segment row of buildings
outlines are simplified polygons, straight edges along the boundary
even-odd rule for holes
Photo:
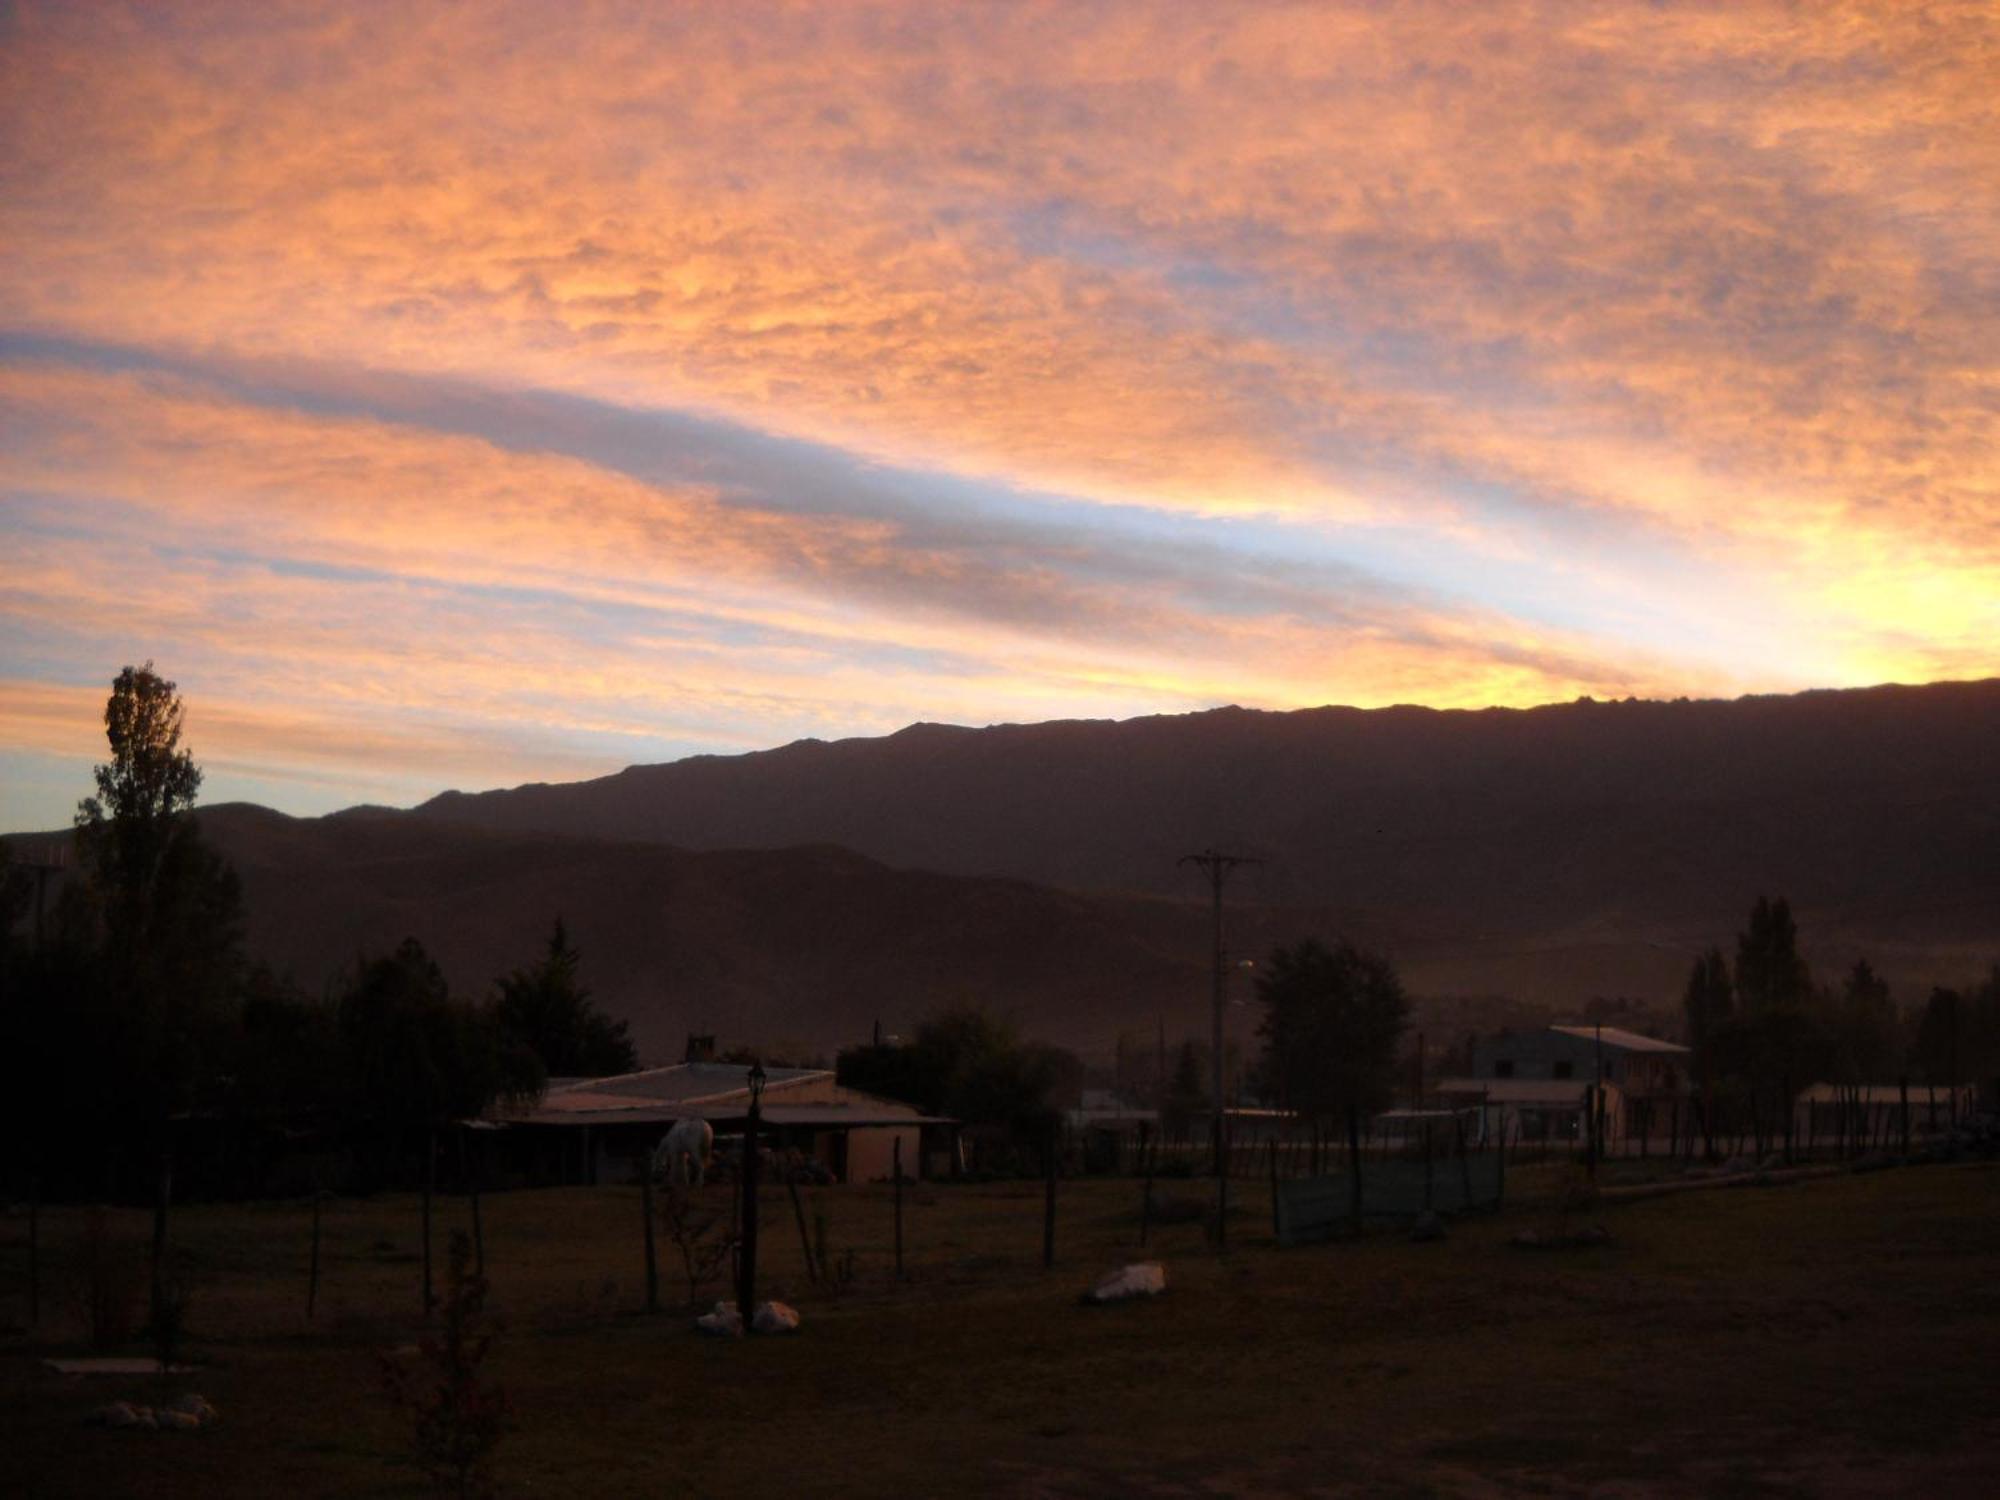
[[[1542,1028],[1506,1030],[1473,1043],[1466,1073],[1429,1082],[1409,1106],[1386,1111],[1368,1123],[1370,1140],[1390,1144],[1419,1138],[1428,1130],[1464,1131],[1469,1144],[1582,1145],[1597,1131],[1605,1148],[1615,1151],[1669,1150],[1701,1129],[1689,1048],[1611,1025],[1555,1025]],[[1907,1117],[1914,1132],[1931,1133],[1972,1110],[1971,1088],[1906,1087],[1894,1082],[1855,1086],[1818,1083],[1801,1091],[1794,1102],[1793,1134],[1796,1139],[1895,1139]],[[1121,1104],[1107,1091],[1090,1091],[1070,1119],[1073,1130],[1105,1136],[1159,1128],[1155,1112]],[[1284,1131],[1288,1117],[1278,1110],[1231,1108],[1232,1136],[1240,1140]]]
[[[1371,1140],[1394,1143],[1444,1124],[1472,1144],[1580,1145],[1597,1130],[1610,1150],[1671,1150],[1695,1132],[1695,1094],[1686,1046],[1615,1027],[1558,1025],[1501,1032],[1474,1044],[1467,1074],[1436,1080],[1410,1108],[1390,1110],[1369,1123]],[[671,1125],[683,1119],[702,1118],[725,1140],[745,1133],[751,1101],[749,1066],[714,1061],[692,1045],[686,1062],[607,1078],[553,1080],[537,1104],[483,1123],[505,1134],[504,1158],[521,1181],[630,1181]],[[964,1166],[959,1122],[841,1085],[829,1069],[775,1067],[764,1074],[761,1103],[762,1141],[827,1181],[860,1182],[886,1180],[898,1159],[909,1176],[953,1176]],[[1971,1108],[1970,1091],[1883,1085],[1849,1088],[1822,1084],[1799,1094],[1793,1128],[1798,1139],[1893,1138],[1907,1112],[1915,1130],[1927,1133]],[[1157,1112],[1119,1102],[1106,1091],[1088,1090],[1068,1116],[1071,1138],[1085,1147],[1159,1132]],[[1283,1133],[1290,1119],[1279,1110],[1231,1110],[1234,1136]]]

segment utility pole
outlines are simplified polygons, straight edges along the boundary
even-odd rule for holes
[[[1223,854],[1211,848],[1199,853],[1183,856],[1178,863],[1182,865],[1194,864],[1202,870],[1209,880],[1212,898],[1212,1142],[1214,1173],[1220,1179],[1225,1173],[1223,1026],[1225,999],[1225,973],[1222,913],[1222,894],[1227,875],[1239,865],[1262,862],[1246,856]]]
[[[51,843],[43,848],[36,859],[21,861],[22,867],[34,871],[36,879],[35,886],[34,926],[36,951],[38,955],[43,952],[45,937],[46,888],[50,875],[62,872],[67,865],[68,847],[59,843]]]

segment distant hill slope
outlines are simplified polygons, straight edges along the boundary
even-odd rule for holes
[[[1177,1035],[1194,1026],[1206,988],[1201,928],[1170,902],[1098,900],[1005,880],[976,880],[892,869],[838,848],[693,853],[655,845],[483,830],[379,813],[298,820],[242,803],[202,809],[202,830],[233,862],[244,884],[248,948],[316,993],[350,969],[358,955],[380,953],[409,934],[425,943],[460,993],[484,997],[497,975],[534,959],[559,913],[583,954],[583,978],[609,1013],[628,1019],[647,1060],[678,1060],[687,1030],[711,1030],[724,1040],[793,1043],[825,1052],[867,1037],[875,1020],[900,1031],[944,1002],[963,998],[1015,1016],[1031,1034],[1106,1047],[1120,1022],[1152,1027],[1166,1008]]]
[[[1668,943],[1729,934],[1757,892],[1786,892],[1833,946],[1968,953],[2000,947],[2000,680],[1696,702],[1585,702],[1527,710],[1317,709],[1280,713],[1225,709],[1179,717],[966,729],[919,725],[893,735],[635,768],[595,781],[434,798],[418,815],[497,829],[658,840],[693,848],[839,844],[896,866],[1026,879],[1082,891],[1193,896],[1196,882],[1176,858],[1213,842],[1266,860],[1237,884],[1245,899],[1333,911],[1426,948]]]
[[[638,768],[593,782],[438,798],[412,813],[370,809],[301,820],[242,805],[203,808],[202,823],[244,875],[251,946],[316,991],[361,954],[417,935],[471,995],[535,954],[559,912],[585,951],[585,977],[611,1012],[631,1019],[648,1059],[676,1056],[687,1029],[825,1050],[964,998],[1013,1013],[1030,1032],[1083,1049],[1106,1050],[1120,1028],[1206,1034],[1207,912],[1199,877],[1176,860],[1211,843],[1263,859],[1232,880],[1229,945],[1240,956],[1304,934],[1350,934],[1393,955],[1413,991],[1431,995],[1501,995],[1576,1011],[1593,995],[1624,996],[1671,1009],[1696,949],[1732,939],[1757,893],[1790,895],[1810,959],[1828,977],[1865,954],[1913,1000],[1931,983],[1969,981],[2000,957],[2000,681],[1696,703],[1583,703],[1525,711],[1317,710],[967,729],[918,726],[891,736]],[[1470,1012],[1432,1010],[1440,1030],[1474,1024]],[[1231,1031],[1249,1041],[1255,1010],[1236,1006]]]

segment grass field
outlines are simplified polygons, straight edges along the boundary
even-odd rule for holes
[[[1746,1495],[1989,1495],[2000,1492],[2000,1168],[1982,1165],[1890,1171],[1800,1185],[1697,1193],[1595,1211],[1612,1242],[1585,1250],[1534,1253],[1507,1245],[1514,1231],[1546,1220],[1528,1171],[1506,1214],[1456,1223],[1447,1241],[1417,1245],[1385,1232],[1354,1243],[1280,1250],[1271,1243],[1265,1190],[1241,1184],[1228,1255],[1208,1251],[1198,1224],[1156,1229],[1150,1253],[1168,1265],[1170,1294],[1150,1303],[1086,1310],[1075,1299],[1100,1271],[1138,1257],[1135,1184],[1092,1180],[1062,1185],[1056,1269],[1041,1270],[1041,1189],[1031,1184],[923,1187],[907,1204],[908,1281],[891,1276],[888,1189],[819,1189],[835,1248],[855,1251],[856,1281],[838,1297],[808,1286],[790,1207],[780,1192],[767,1200],[761,1289],[802,1309],[799,1337],[724,1343],[691,1332],[668,1247],[661,1245],[663,1315],[644,1315],[637,1189],[563,1189],[486,1199],[487,1264],[504,1332],[490,1364],[520,1414],[497,1467],[507,1495]],[[82,1425],[93,1405],[149,1396],[149,1378],[57,1377],[40,1356],[85,1348],[73,1276],[82,1215],[45,1212],[43,1324],[0,1345],[5,1422],[0,1491],[37,1496],[398,1496],[424,1493],[380,1388],[373,1350],[411,1342],[420,1328],[416,1200],[387,1197],[328,1206],[318,1318],[305,1321],[306,1206],[192,1207],[176,1216],[176,1241],[194,1282],[191,1350],[206,1368],[174,1385],[210,1396],[224,1420],[199,1434],[107,1432]],[[20,1320],[25,1220],[6,1220],[0,1319]],[[465,1223],[463,1201],[443,1201],[439,1231]],[[146,1219],[119,1217],[116,1232],[136,1247]]]

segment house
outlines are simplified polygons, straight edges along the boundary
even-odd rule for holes
[[[692,1061],[608,1077],[551,1079],[542,1098],[529,1107],[496,1113],[507,1139],[498,1144],[502,1157],[528,1180],[590,1183],[630,1179],[640,1171],[670,1125],[687,1118],[708,1120],[719,1139],[743,1135],[750,1103],[748,1064]],[[831,1069],[767,1068],[761,1103],[762,1139],[767,1149],[794,1151],[818,1163],[839,1182],[865,1182],[889,1179],[899,1142],[905,1176],[945,1176],[955,1172],[957,1122],[925,1114],[909,1105],[838,1085]]]
[[[1857,1148],[1898,1149],[1906,1134],[1921,1139],[1940,1134],[1975,1112],[1976,1090],[1971,1085],[1843,1084],[1819,1083],[1800,1092],[1794,1104],[1794,1139],[1809,1146],[1831,1142],[1849,1143]]]
[[[1481,1104],[1483,1139],[1505,1126],[1511,1137],[1533,1141],[1578,1141],[1589,1138],[1594,1096],[1601,1108],[1605,1140],[1671,1140],[1680,1123],[1687,1094],[1687,1047],[1609,1025],[1557,1025],[1539,1029],[1507,1030],[1473,1043],[1471,1076],[1443,1081],[1436,1092],[1450,1105]]]
[[[1065,1112],[1064,1122],[1069,1138],[1081,1146],[1086,1171],[1114,1171],[1146,1142],[1159,1140],[1159,1111],[1131,1103],[1113,1089],[1083,1088],[1077,1105]]]
[[[1476,1144],[1484,1146],[1504,1140],[1531,1144],[1576,1145],[1588,1139],[1594,1079],[1567,1076],[1559,1078],[1447,1078],[1438,1084],[1435,1096],[1450,1111],[1477,1111]],[[1624,1093],[1615,1084],[1607,1083],[1602,1088],[1607,1138],[1626,1113]]]

